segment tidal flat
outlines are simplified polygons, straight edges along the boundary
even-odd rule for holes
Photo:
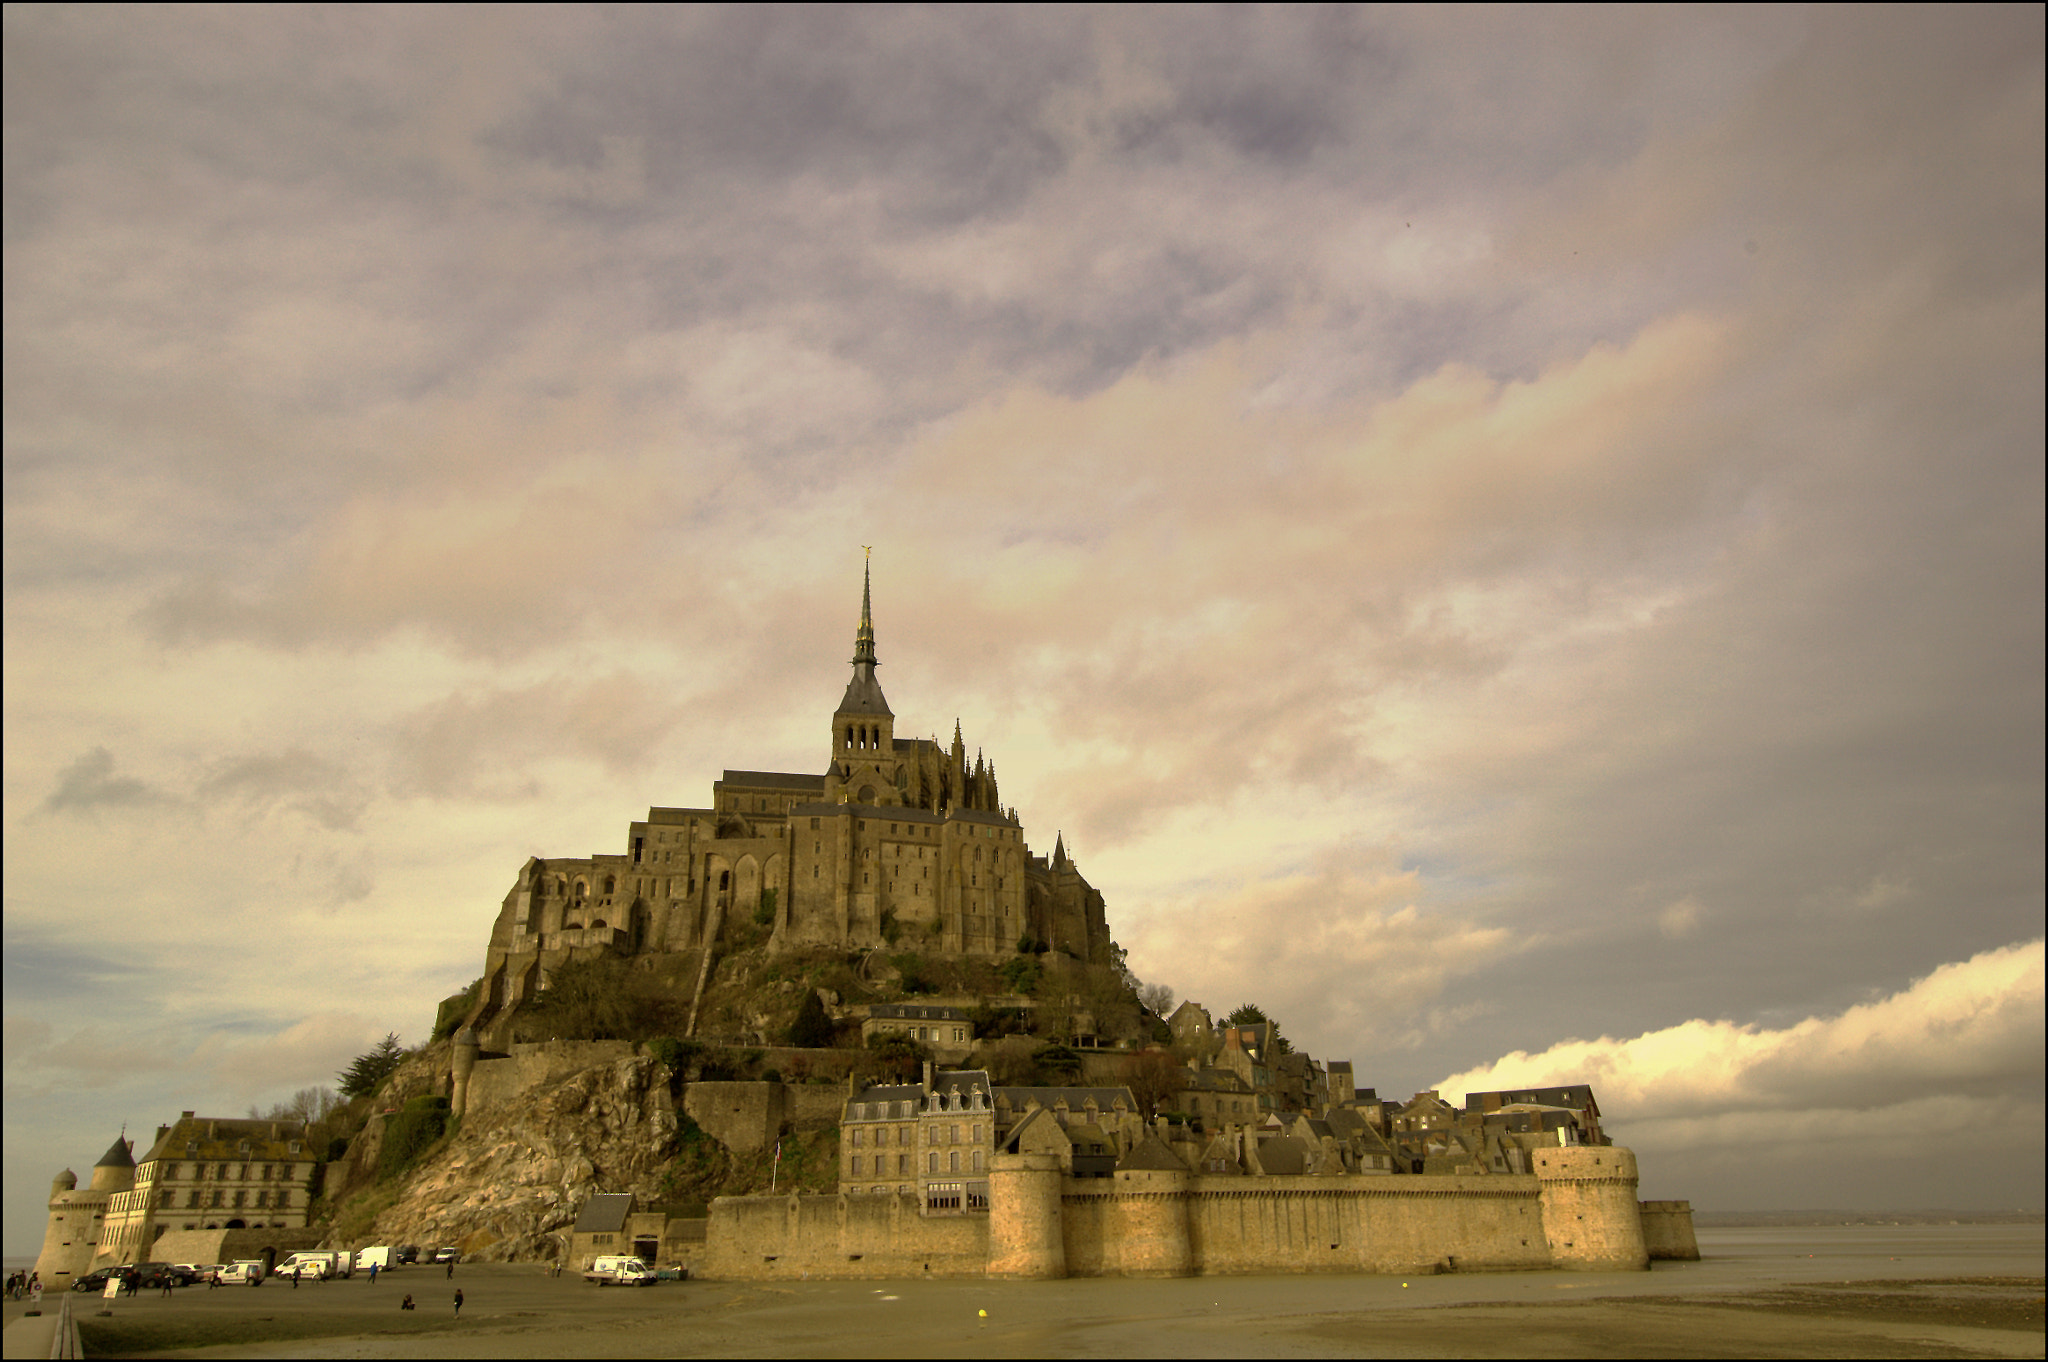
[[[598,1288],[527,1265],[463,1265],[452,1282],[437,1270],[403,1270],[378,1280],[183,1291],[114,1302],[112,1319],[97,1317],[98,1298],[73,1297],[88,1354],[100,1357],[471,1357],[1029,1356],[1506,1357],[2043,1357],[2043,1226],[1921,1226],[1702,1230],[1700,1263],[1658,1263],[1650,1273],[1517,1273],[1413,1277],[1299,1276],[1147,1280],[666,1283],[643,1289]],[[465,1292],[461,1320],[453,1318],[454,1288]],[[409,1292],[419,1309],[397,1308]]]

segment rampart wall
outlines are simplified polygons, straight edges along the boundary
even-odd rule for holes
[[[1549,1164],[1548,1175],[1352,1177],[1199,1177],[1169,1172],[1121,1172],[1111,1179],[1064,1178],[1050,1156],[998,1156],[991,1170],[989,1216],[922,1217],[909,1197],[720,1198],[713,1206],[699,1274],[714,1278],[962,1276],[1050,1277],[1377,1273],[1645,1268],[1645,1218],[1632,1198],[1634,1162],[1627,1150],[1604,1149]],[[1653,1203],[1659,1243],[1675,1248],[1690,1240],[1690,1208],[1680,1203]]]
[[[988,1217],[978,1215],[921,1217],[915,1197],[792,1196],[788,1197],[721,1197],[712,1202],[705,1245],[694,1255],[693,1275],[719,1280],[984,1276],[989,1260]]]
[[[1218,1177],[1192,1179],[1189,1196],[1189,1235],[1192,1258],[1202,1274],[1342,1272],[1425,1274],[1440,1271],[1523,1270],[1552,1267],[1551,1249],[1543,1234],[1538,1179],[1515,1175],[1468,1176],[1410,1175],[1396,1178]]]
[[[1651,1260],[1698,1261],[1700,1256],[1694,1229],[1692,1210],[1689,1201],[1647,1201],[1639,1203],[1642,1229],[1648,1256]]]

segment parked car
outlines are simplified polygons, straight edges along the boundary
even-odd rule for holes
[[[458,1248],[450,1246],[446,1246],[435,1249],[432,1261],[436,1264],[451,1263],[460,1261],[461,1254]]]
[[[240,1260],[222,1269],[219,1280],[225,1285],[260,1285],[265,1275],[261,1260]]]
[[[127,1269],[123,1267],[108,1267],[74,1278],[71,1289],[75,1291],[99,1293],[103,1291],[108,1280],[115,1277],[126,1277]]]
[[[421,1254],[421,1246],[414,1244],[398,1246],[395,1261],[399,1264],[417,1264]]]
[[[135,1265],[134,1271],[139,1289],[161,1289],[167,1279],[172,1286],[181,1287],[191,1284],[197,1275],[178,1265],[160,1262],[147,1262]]]

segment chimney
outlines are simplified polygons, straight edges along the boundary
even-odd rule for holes
[[[934,1066],[932,1060],[925,1060],[922,1067],[922,1086],[926,1095],[932,1094],[933,1089]]]

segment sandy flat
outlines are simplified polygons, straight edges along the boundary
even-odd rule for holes
[[[598,1288],[519,1265],[465,1265],[453,1283],[436,1271],[399,1272],[381,1280],[182,1291],[169,1300],[147,1296],[113,1304],[122,1328],[245,1341],[148,1353],[153,1357],[386,1357],[999,1356],[1513,1357],[1535,1355],[1602,1357],[2043,1357],[2042,1279],[1998,1277],[1729,1282],[1710,1265],[1673,1265],[1645,1274],[1524,1274],[1398,1279],[1374,1277],[1207,1278],[1160,1281],[1087,1280],[1032,1283],[923,1280],[898,1282],[666,1283],[643,1289]],[[453,1318],[452,1289],[466,1294],[462,1319]],[[89,1326],[101,1301],[82,1301]],[[408,1292],[420,1309],[397,1310]]]

